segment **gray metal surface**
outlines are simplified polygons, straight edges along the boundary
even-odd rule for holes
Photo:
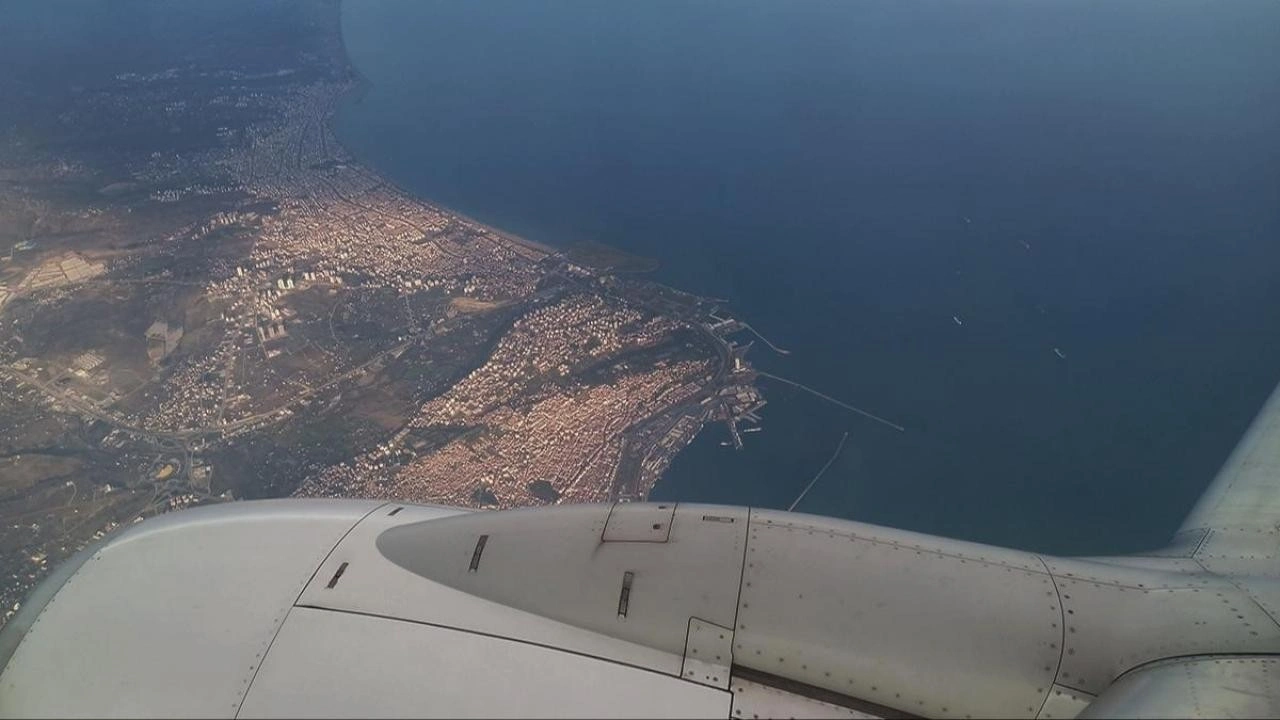
[[[0,679],[0,716],[233,717],[271,640],[313,572],[346,531],[379,503],[373,502],[297,501],[217,506],[140,524],[101,548],[65,584],[33,624]]]
[[[1269,662],[1250,662],[1244,672],[1222,656],[1280,654],[1276,566],[1280,534],[1273,528],[1210,528],[1184,533],[1169,554],[1135,558],[1059,559],[816,516],[701,505],[637,503],[484,513],[433,507],[352,502],[294,501],[238,504],[171,515],[133,527],[92,555],[36,617],[0,678],[0,715],[78,715],[389,714],[687,714],[973,717],[1072,717],[1090,700],[1136,713],[1186,704],[1162,658],[1215,655],[1176,671],[1194,680],[1196,708],[1237,708],[1221,693],[1243,688],[1251,699],[1237,706],[1250,713],[1276,703]]]
[[[1053,583],[1035,556],[899,533],[878,536],[871,526],[767,511],[753,511],[735,643],[735,660],[738,664],[915,714],[937,716],[1034,717],[1046,699],[1059,663],[1062,615]]]
[[[674,509],[668,541],[601,542],[603,526],[610,514],[610,506],[571,506],[459,517],[391,528],[377,537],[377,548],[387,560],[420,577],[501,605],[683,657],[690,617],[731,628],[734,621],[746,527],[746,512],[740,509],[714,508],[719,516],[736,518],[734,523],[704,520],[708,507],[683,504]],[[479,535],[489,536],[478,572],[469,572],[467,564]],[[624,576],[633,573],[626,615],[618,611]],[[650,513],[648,525],[657,506],[620,505],[632,518]]]
[[[378,537],[392,528],[413,526],[441,515],[409,506],[394,516],[382,511],[372,515],[358,525],[335,550],[297,602],[301,605],[364,613],[490,634],[564,649],[675,675],[681,673],[683,634],[678,648],[662,650],[638,643],[623,641],[565,622],[479,596],[411,572],[387,559],[377,548]],[[474,575],[490,573],[513,537],[499,531],[504,525],[503,518],[514,517],[517,525],[526,523],[522,513],[476,513],[476,518],[489,518],[482,528],[469,524],[461,525],[456,539],[439,540],[410,551],[425,555],[447,555],[460,574],[468,574],[478,535],[491,534]],[[552,513],[562,533],[598,545],[608,507],[580,505],[570,517]],[[570,569],[560,567],[554,554],[545,554],[528,567],[532,575],[511,575],[511,582],[531,586],[562,581],[560,574]],[[620,576],[608,578],[612,590],[610,612],[616,614]],[[343,563],[348,564],[338,583],[329,588],[329,582]]]
[[[1201,588],[1216,587],[1228,584],[1222,578],[1216,578],[1192,559],[1138,557],[1132,559],[1121,557],[1105,559],[1063,558],[1042,555],[1045,566],[1057,577],[1066,580],[1116,584],[1140,589],[1163,588]]]
[[[621,503],[613,505],[609,510],[603,535],[604,542],[668,542],[676,505],[673,503],[651,504],[647,503]]]
[[[721,626],[695,618],[690,618],[681,677],[689,681],[724,689],[728,688],[732,661],[734,631],[732,627]]]
[[[355,531],[328,563],[332,566],[376,537],[379,559],[361,556],[336,590],[353,593],[367,612],[369,592],[356,582],[397,590],[382,596],[380,613],[523,638],[552,621],[558,645],[722,687],[731,663],[900,712],[934,716],[1067,716],[1129,668],[1174,653],[1279,651],[1277,628],[1241,588],[1189,558],[1158,558],[1087,560],[1060,559],[813,516],[706,506],[637,504],[584,506],[407,522],[375,532],[376,517]],[[317,582],[302,602],[353,607]],[[456,612],[421,595],[425,587],[457,594]],[[521,614],[494,626],[494,608]],[[722,650],[732,640],[731,658]]]
[[[771,686],[735,677],[730,688],[733,696],[731,717],[748,719],[771,718],[879,718],[883,715],[870,713],[793,693]]]
[[[1096,694],[1106,689],[1116,677],[1136,666],[1166,657],[1218,652],[1280,652],[1280,629],[1248,596],[1229,581],[1206,572],[1180,573],[1118,567],[1079,560],[1045,559],[1055,576],[1065,615],[1064,657],[1057,681],[1064,686]]]
[[[1049,696],[1037,716],[1038,720],[1069,720],[1078,716],[1094,699],[1093,695],[1074,689],[1055,684],[1052,688]]]
[[[1078,716],[1085,718],[1280,718],[1280,660],[1273,657],[1217,656],[1181,658],[1154,663],[1127,673],[1103,693]]]
[[[1207,570],[1224,578],[1243,591],[1275,621],[1280,622],[1280,574],[1276,573],[1280,565],[1280,532],[1275,528],[1256,528],[1247,530],[1209,529],[1197,547],[1191,559]]]
[[[729,693],[660,674],[532,644],[426,625],[319,609],[296,608],[282,627],[244,704],[240,717],[643,717],[727,717],[730,704]]]

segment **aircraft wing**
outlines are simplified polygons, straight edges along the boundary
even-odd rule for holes
[[[1190,534],[1209,529],[1275,529],[1280,522],[1280,416],[1280,385],[1265,403],[1253,423],[1183,524],[1181,532]]]
[[[210,506],[149,519],[80,553],[44,581],[0,634],[0,716],[325,717],[339,716],[842,717],[1268,717],[1280,715],[1280,544],[1275,482],[1280,472],[1280,391],[1275,393],[1170,548],[1144,557],[1058,558],[828,518],[767,510],[679,503],[621,503],[473,513],[459,509],[368,501],[280,500]]]
[[[236,503],[184,511],[139,523],[60,569],[0,633],[0,716],[327,717],[340,716],[843,717],[1074,717],[1096,700],[1137,715],[1168,697],[1169,677],[1197,670],[1202,684],[1180,714],[1274,713],[1280,705],[1269,681],[1280,647],[1280,625],[1245,590],[1184,558],[1158,557],[1100,561],[1049,557],[857,523],[775,511],[705,505],[628,503],[473,513],[447,508],[355,501],[290,500]],[[1211,664],[1160,669],[1171,658],[1205,658]],[[1252,695],[1227,693],[1221,680]]]

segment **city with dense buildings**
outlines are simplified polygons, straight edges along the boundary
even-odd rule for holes
[[[339,102],[360,89],[342,49],[337,4],[280,2],[129,6],[105,33],[121,33],[120,43],[89,44],[72,60],[0,54],[7,66],[0,89],[8,100],[0,111],[0,515],[0,616],[7,617],[50,566],[104,534],[151,515],[198,504],[277,496],[370,496],[477,507],[644,498],[671,461],[709,421],[754,422],[762,401],[753,385],[756,375],[726,335],[741,326],[715,315],[711,302],[613,271],[608,248],[559,250],[522,240],[411,196],[349,156],[329,128]],[[145,51],[134,43],[129,14],[154,13],[143,26],[165,38]]]

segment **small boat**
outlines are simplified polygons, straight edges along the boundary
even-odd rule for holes
[[[1059,348],[1055,347],[1053,351],[1058,358],[1062,359],[1066,359],[1065,355]]]
[[[956,316],[953,315],[952,320],[953,318],[953,320],[957,326],[962,326],[963,324],[962,320]]]

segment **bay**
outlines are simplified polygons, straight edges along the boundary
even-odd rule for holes
[[[757,365],[905,425],[900,434],[768,379],[764,427],[740,453],[720,446],[724,431],[711,426],[681,455],[654,491],[654,498],[788,507],[849,431],[849,444],[797,509],[1047,552],[1086,554],[1135,550],[1163,545],[1221,464],[1280,375],[1280,5],[1267,2],[702,2],[598,3],[579,0],[456,2],[344,2],[343,27],[348,54],[369,85],[336,119],[338,136],[357,156],[409,190],[502,228],[555,246],[592,239],[661,261],[655,280],[717,298],[792,355],[751,352]]]

